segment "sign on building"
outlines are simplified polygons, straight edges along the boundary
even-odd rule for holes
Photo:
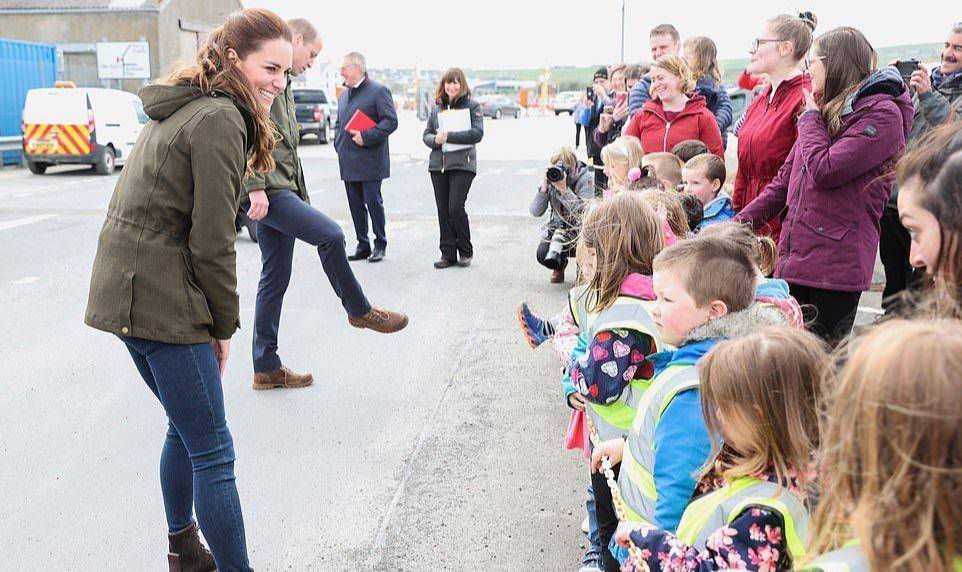
[[[96,44],[98,75],[99,79],[150,79],[149,43],[142,41],[138,42],[100,42]]]

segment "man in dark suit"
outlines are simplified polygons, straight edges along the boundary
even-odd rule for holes
[[[341,178],[344,182],[358,243],[355,253],[347,258],[352,261],[367,259],[371,262],[378,262],[384,259],[387,243],[385,229],[385,217],[381,192],[382,181],[390,176],[390,163],[388,137],[398,126],[397,116],[390,89],[368,78],[366,71],[366,60],[360,53],[352,52],[345,56],[340,72],[348,89],[340,96],[334,143],[338,155]],[[347,133],[346,128],[352,117],[359,109],[377,124],[373,127],[364,131],[351,130]],[[375,236],[373,251],[368,236],[368,212]]]

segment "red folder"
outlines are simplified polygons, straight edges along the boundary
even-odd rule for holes
[[[376,123],[366,114],[360,110],[356,110],[345,127],[346,132],[357,131],[363,132],[376,126]]]

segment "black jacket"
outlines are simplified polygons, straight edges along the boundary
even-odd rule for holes
[[[435,137],[438,131],[439,122],[438,116],[442,106],[435,105],[430,114],[423,136],[424,143],[432,149],[429,160],[429,171],[436,172],[444,172],[450,170],[461,170],[477,173],[477,162],[475,145],[480,142],[483,136],[483,116],[480,104],[472,99],[465,97],[455,101],[454,105],[444,105],[444,110],[453,109],[468,109],[471,117],[471,128],[465,131],[449,132],[448,137],[448,143],[454,144],[471,145],[470,148],[449,152],[442,152],[442,146],[435,143]]]
[[[334,145],[338,155],[341,180],[346,181],[361,181],[382,180],[390,176],[390,158],[388,142],[388,136],[397,129],[398,121],[391,92],[388,88],[366,77],[358,87],[351,89],[345,89],[338,102],[338,114],[335,132]],[[361,110],[375,122],[377,126],[362,132],[363,146],[355,144],[351,135],[344,130],[356,110]]]

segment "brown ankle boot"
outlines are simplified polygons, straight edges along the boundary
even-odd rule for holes
[[[299,374],[291,370],[285,366],[281,366],[278,370],[266,373],[255,373],[253,380],[253,390],[270,390],[276,388],[297,388],[309,386],[313,383],[313,377],[311,373]]]
[[[565,279],[565,268],[561,267],[553,270],[551,277],[550,282],[554,284],[563,283]]]
[[[372,308],[367,314],[361,317],[349,317],[349,322],[354,328],[369,329],[382,333],[393,333],[405,328],[408,324],[408,317],[404,314],[379,308]]]
[[[216,571],[216,565],[211,554],[201,541],[198,532],[198,525],[195,523],[190,526],[178,532],[169,535],[169,544],[168,563],[170,572],[212,572]]]

